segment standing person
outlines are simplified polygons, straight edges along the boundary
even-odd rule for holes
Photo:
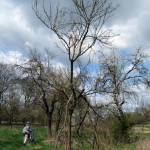
[[[24,127],[22,132],[24,137],[23,140],[23,144],[24,146],[27,140],[30,136],[30,129],[29,122],[27,122],[25,126],[26,127]]]

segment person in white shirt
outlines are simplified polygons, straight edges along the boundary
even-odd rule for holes
[[[22,131],[24,137],[23,140],[23,145],[26,145],[24,144],[28,141],[27,140],[30,136],[30,132],[31,132],[29,124],[29,123],[28,121]]]

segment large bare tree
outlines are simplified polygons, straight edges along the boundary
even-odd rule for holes
[[[43,3],[43,9],[42,14],[38,4],[39,2],[38,0],[34,0],[33,9],[36,15],[41,22],[57,36],[60,42],[56,44],[67,54],[67,55],[70,62],[70,66],[69,87],[72,91],[68,97],[68,101],[69,105],[68,110],[69,114],[68,121],[68,140],[67,145],[68,143],[67,149],[71,149],[71,139],[72,115],[77,104],[81,96],[84,92],[84,89],[80,90],[80,94],[79,92],[78,95],[75,89],[77,82],[74,81],[74,76],[75,64],[78,59],[83,55],[88,52],[92,50],[95,44],[106,45],[111,45],[110,38],[114,35],[112,35],[110,30],[107,30],[104,26],[107,20],[108,20],[112,13],[117,7],[117,6],[114,7],[111,1],[107,0],[73,0],[69,1],[71,5],[67,8],[68,7],[62,7],[59,5],[57,5],[55,10],[50,2],[49,6],[48,10]]]

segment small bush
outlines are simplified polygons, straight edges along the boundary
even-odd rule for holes
[[[110,130],[110,132],[113,138],[114,143],[120,142],[122,143],[126,142],[130,142],[134,139],[132,139],[133,135],[133,133],[131,129],[133,125],[133,123],[128,116],[124,116],[124,119],[123,117],[121,121],[120,121],[116,118],[115,117],[111,117]]]

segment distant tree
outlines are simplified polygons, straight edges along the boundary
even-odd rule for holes
[[[7,64],[0,63],[0,125],[2,120],[3,111],[2,109],[5,104],[6,104],[6,100],[7,90],[11,87],[12,83],[13,79],[14,81],[14,76],[15,74],[13,69],[14,68]]]
[[[19,121],[20,117],[20,95],[16,92],[16,88],[15,90],[11,87],[8,92],[7,95],[7,99],[6,97],[7,101],[5,107],[5,116],[8,120],[12,128],[13,123],[12,125],[13,121]]]
[[[144,129],[144,125],[149,121],[150,121],[150,103],[149,103],[144,100],[143,100],[140,105],[138,109],[138,111],[142,116],[141,117],[143,118],[142,123],[143,126],[142,131]]]
[[[35,113],[37,108],[37,104],[34,102],[37,98],[38,96],[35,88],[34,87],[34,81],[27,77],[28,76],[23,77],[24,72],[23,74],[22,72],[19,76],[18,81],[17,81],[20,87],[20,89],[21,93],[20,93],[22,98],[21,100],[22,110],[21,108],[22,113],[21,118],[24,125],[25,125],[27,120],[30,121],[28,120],[32,121],[33,124],[35,120],[35,115],[36,117],[37,113]]]

